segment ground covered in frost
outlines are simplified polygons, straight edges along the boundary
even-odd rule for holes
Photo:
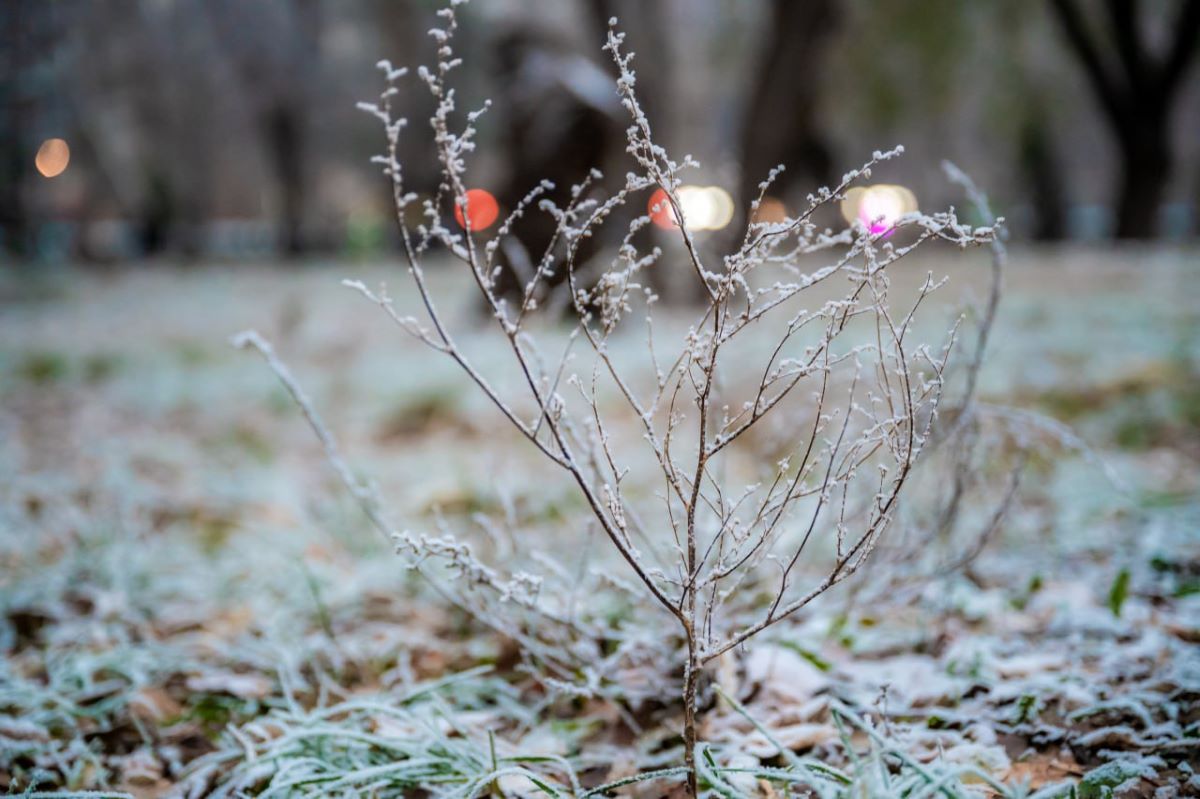
[[[108,795],[516,796],[663,795],[678,791],[680,707],[673,696],[647,697],[652,678],[631,667],[605,697],[554,697],[523,671],[513,643],[488,632],[431,592],[369,527],[322,460],[319,447],[262,362],[227,345],[228,335],[251,326],[271,337],[311,392],[358,469],[371,475],[414,531],[445,524],[482,538],[498,535],[479,515],[500,516],[513,539],[480,543],[498,550],[576,547],[578,499],[513,437],[449,365],[416,348],[337,282],[345,276],[404,283],[396,268],[342,263],[289,270],[268,267],[154,268],[113,274],[5,271],[0,284],[0,786],[11,792],[107,790]],[[886,550],[869,573],[720,663],[707,678],[702,784],[715,796],[1200,796],[1200,528],[1200,260],[1194,252],[1016,253],[983,387],[988,402],[1036,410],[1070,425],[1087,447],[1037,454],[1002,530],[966,569],[911,576]],[[978,289],[978,258],[932,266]],[[486,363],[495,345],[480,331],[469,343]],[[438,274],[439,287],[458,297],[455,277]],[[616,624],[642,624],[636,608]]]

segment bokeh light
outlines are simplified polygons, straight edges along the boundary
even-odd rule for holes
[[[469,230],[474,231],[484,230],[496,222],[499,216],[499,205],[495,197],[485,189],[476,188],[465,191],[466,207],[466,219],[464,216],[463,207],[456,202],[454,211],[456,220],[460,227],[468,229],[467,218],[469,218]]]
[[[758,224],[768,223],[775,224],[782,223],[788,220],[787,208],[783,202],[775,197],[767,196],[762,199],[757,208],[753,213],[751,221]]]
[[[53,178],[63,173],[69,164],[70,156],[70,149],[66,141],[60,138],[52,138],[44,141],[39,148],[35,157],[35,165],[39,173],[47,178]]]
[[[873,235],[889,236],[894,232],[898,220],[906,214],[914,212],[918,209],[917,200],[912,191],[902,186],[885,184],[878,184],[869,186],[852,188],[847,193],[841,204],[841,210],[844,218],[851,224],[859,222]]]
[[[728,225],[734,215],[734,204],[731,196],[725,189],[715,186],[696,186],[686,185],[679,187],[676,193],[681,211],[690,228],[694,230],[718,230]],[[677,228],[677,221],[673,210],[669,203],[665,190],[659,188],[652,194],[648,204],[648,212],[653,223],[663,229]]]
[[[676,219],[672,208],[669,202],[667,192],[660,187],[653,192],[648,202],[647,211],[653,223],[660,228],[669,229],[676,227]]]

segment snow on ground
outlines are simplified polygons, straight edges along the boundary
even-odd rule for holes
[[[502,516],[523,546],[553,551],[578,549],[577,498],[498,419],[452,368],[407,340],[340,279],[386,280],[402,306],[405,275],[392,266],[338,263],[291,270],[261,266],[0,274],[0,763],[0,781],[10,790],[101,789],[148,796],[269,791],[279,795],[408,795],[416,784],[437,795],[575,793],[680,762],[675,698],[625,703],[600,698],[552,701],[523,676],[512,643],[480,629],[408,571],[343,493],[296,410],[258,359],[229,347],[228,335],[255,326],[271,339],[310,391],[349,455],[414,530],[435,531],[439,519],[487,540],[472,518],[480,512]],[[1088,448],[1035,457],[1013,514],[970,569],[918,580],[883,554],[874,571],[713,668],[703,731],[707,785],[718,795],[1022,795],[1023,786],[1060,796],[1155,796],[1200,795],[1200,479],[1200,257],[1168,251],[1066,252],[1015,256],[983,386],[988,402],[1038,410],[1070,425]],[[466,345],[503,386],[502,351],[477,324]],[[970,258],[921,265],[950,274],[961,287],[981,292],[983,266]],[[614,695],[641,696],[659,677],[631,667]],[[613,787],[633,795],[663,796],[679,775]],[[449,308],[462,293],[454,275],[437,274]],[[949,303],[929,325],[935,333],[952,314]],[[461,302],[455,315],[471,326],[472,309]]]

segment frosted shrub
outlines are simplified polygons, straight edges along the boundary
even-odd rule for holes
[[[901,149],[878,153],[833,188],[818,190],[800,215],[779,223],[749,224],[737,248],[718,261],[705,256],[679,205],[681,173],[696,166],[688,157],[677,163],[657,144],[637,98],[632,60],[613,19],[605,48],[619,69],[615,88],[630,118],[626,147],[632,163],[622,188],[605,196],[595,188],[598,172],[554,202],[550,184],[537,185],[490,237],[451,227],[456,206],[470,225],[466,174],[481,109],[457,122],[455,94],[448,81],[460,62],[452,50],[457,2],[440,13],[444,27],[430,31],[438,47],[436,65],[416,74],[438,104],[431,125],[442,172],[437,194],[423,203],[423,224],[408,226],[413,202],[396,151],[407,122],[391,110],[406,70],[380,63],[388,84],[378,103],[361,105],[385,125],[387,151],[377,159],[393,187],[405,258],[420,304],[416,317],[397,307],[384,291],[349,282],[411,336],[456,363],[495,408],[574,487],[622,566],[594,574],[597,584],[643,597],[645,625],[680,667],[663,672],[653,690],[675,690],[682,698],[685,772],[692,795],[697,794],[697,714],[704,692],[700,674],[711,664],[853,575],[867,562],[897,514],[901,496],[936,428],[955,328],[934,346],[914,341],[913,315],[942,282],[929,275],[903,306],[894,305],[888,269],[933,239],[964,247],[992,242],[996,228],[966,226],[952,213],[910,213],[878,234],[861,225],[837,232],[819,229],[812,219]],[[488,567],[449,531],[432,538],[395,531],[373,489],[352,474],[306,396],[263,339],[248,332],[238,342],[260,349],[305,411],[341,476],[375,522],[421,570],[436,562],[460,582],[446,596],[518,642],[548,689],[580,695],[604,694],[612,671],[635,656],[636,635],[604,630],[619,645],[604,651],[596,645],[598,621],[572,610],[550,581]],[[677,221],[678,251],[704,301],[681,336],[666,336],[654,323],[656,299],[643,276],[668,256],[658,248],[643,252],[634,242],[650,216],[635,217],[607,262],[589,264],[585,280],[578,251],[625,203],[639,203],[660,187]],[[462,349],[426,279],[424,263],[437,244],[460,262],[489,311],[521,390],[508,393],[490,382]],[[517,303],[504,300],[497,290],[499,246],[522,214],[548,213],[558,222],[555,242],[533,264]],[[554,275],[564,273],[575,315],[567,346],[554,355],[532,321]],[[784,456],[765,462],[747,442],[771,418],[787,421],[773,429]],[[647,330],[638,358],[629,357],[628,339]],[[824,256],[826,265],[810,272],[797,263]],[[664,623],[677,630],[676,640],[662,643]],[[753,215],[775,173],[765,179]]]

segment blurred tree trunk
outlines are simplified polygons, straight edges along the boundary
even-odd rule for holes
[[[1040,101],[1034,101],[1019,135],[1018,150],[1020,167],[1032,192],[1034,223],[1031,233],[1034,240],[1044,242],[1064,240],[1067,232],[1066,207],[1062,162],[1054,146],[1043,106]]]
[[[307,183],[305,179],[303,123],[303,112],[285,101],[263,111],[261,123],[270,161],[273,166],[279,190],[280,215],[278,224],[280,249],[287,257],[296,257],[304,253],[307,247],[304,228],[304,213]]]
[[[758,193],[758,185],[776,165],[783,164],[787,169],[776,181],[771,193],[779,194],[804,181],[811,182],[811,189],[830,183],[833,159],[830,148],[820,131],[817,115],[822,63],[826,47],[841,18],[841,8],[837,0],[772,0],[765,35],[764,57],[753,80],[750,102],[743,122],[741,176],[737,208],[745,210]]]
[[[1157,217],[1171,177],[1174,156],[1170,139],[1171,121],[1186,72],[1200,42],[1200,0],[1181,0],[1166,54],[1152,53],[1139,29],[1139,0],[1105,0],[1105,15],[1115,57],[1107,55],[1102,35],[1092,29],[1074,0],[1049,0],[1071,52],[1080,63],[1115,138],[1122,161],[1117,196],[1117,237],[1132,239],[1152,238],[1157,231]]]
[[[540,179],[555,183],[554,198],[563,203],[571,186],[584,180],[593,167],[604,172],[603,186],[612,191],[622,186],[626,170],[623,131],[630,121],[617,99],[614,84],[616,69],[607,53],[602,51],[610,18],[617,17],[627,35],[626,50],[637,53],[638,97],[653,127],[656,141],[665,144],[670,140],[672,112],[670,105],[670,51],[662,4],[628,0],[587,0],[583,10],[589,24],[585,39],[588,45],[582,54],[569,43],[552,40],[519,26],[501,36],[496,44],[499,82],[504,92],[497,105],[504,117],[503,145],[508,174],[497,195],[503,209],[511,210]],[[499,291],[511,296],[519,291],[553,239],[557,223],[549,216],[536,211],[526,214],[513,229],[519,242],[509,239],[502,249],[503,271],[498,282]],[[623,231],[626,222],[643,212],[636,199],[612,215],[605,231]],[[671,275],[656,267],[647,279],[664,298],[673,295]],[[582,246],[578,257],[582,265],[606,242],[602,231],[601,240],[589,239]],[[649,250],[651,231],[641,231],[634,243]],[[564,281],[567,275],[560,270],[546,282],[552,287]]]
[[[24,195],[34,151],[27,129],[32,109],[28,89],[23,84],[28,78],[27,68],[34,55],[32,38],[34,29],[33,17],[39,10],[38,4],[21,0],[0,4],[0,250],[7,250],[19,257],[27,254],[29,220]]]
[[[540,181],[549,180],[555,187],[548,193],[561,207],[568,200],[571,187],[582,182],[593,168],[603,168],[621,132],[615,93],[606,105],[610,85],[607,74],[592,60],[579,57],[562,43],[515,27],[501,37],[496,45],[498,82],[501,94],[496,105],[502,115],[503,132],[500,138],[507,172],[495,192],[503,213],[513,210]],[[526,213],[513,228],[514,236],[502,241],[500,259],[504,268],[497,281],[497,290],[510,298],[519,296],[549,247],[556,242],[557,222],[551,217],[535,208]],[[548,289],[566,281],[566,271],[561,268],[543,282]],[[579,258],[584,263],[597,246],[593,240],[582,243]],[[561,256],[564,245],[560,240],[554,245]]]
[[[298,73],[285,98],[266,112],[264,121],[267,128],[267,140],[274,149],[273,156],[280,188],[282,243],[285,254],[292,258],[300,255],[310,247],[305,235],[305,213],[308,203],[308,104],[314,101],[312,89],[317,78],[321,22],[319,0],[295,0],[295,16],[298,35],[294,45],[297,49],[289,60]]]
[[[279,250],[288,257],[300,256],[311,248],[305,218],[309,203],[309,116],[316,101],[321,21],[319,0],[290,0],[278,7],[286,12],[281,20],[271,17],[272,7],[255,8],[254,4],[208,5],[209,18],[239,78],[240,88],[250,108],[276,184],[278,205],[277,233]],[[243,34],[246,28],[272,24],[286,26],[268,42]]]
[[[77,6],[81,13],[73,19],[73,56],[66,88],[78,126],[77,138],[87,154],[90,215],[116,214],[131,221],[138,255],[151,256],[173,249],[192,258],[200,253],[204,243],[200,234],[212,213],[212,186],[216,179],[210,128],[214,115],[213,92],[204,70],[204,51],[198,42],[204,31],[195,24],[203,18],[195,8],[181,3],[174,6],[149,8],[136,0],[112,0],[104,4]],[[84,259],[103,260],[113,257],[112,242],[84,239]]]
[[[589,0],[587,5],[591,24],[589,35],[595,42],[596,51],[615,83],[617,71],[609,53],[598,50],[606,42],[609,20],[615,17],[619,22],[619,29],[627,35],[624,50],[636,53],[633,65],[637,72],[637,97],[651,124],[656,141],[670,149],[675,110],[672,106],[673,58],[667,30],[666,3],[623,0]],[[618,144],[623,150],[625,140],[619,137]]]
[[[430,26],[428,10],[420,7],[412,0],[371,0],[368,19],[378,29],[382,46],[382,55],[397,66],[407,66],[415,72],[416,65],[423,62],[423,52],[430,48],[427,32]],[[404,165],[405,179],[410,189],[419,193],[432,194],[441,179],[434,147],[425,137],[405,133],[399,141],[400,160]],[[428,92],[409,89],[404,95],[404,114],[411,120],[423,122],[432,116],[436,108],[436,103]],[[380,202],[389,208],[392,204],[392,187],[390,181],[378,181]],[[369,127],[372,134],[376,132],[374,127]]]
[[[672,151],[676,109],[672,102],[674,77],[672,67],[674,60],[667,31],[666,3],[641,0],[588,0],[587,6],[591,22],[591,35],[600,47],[606,40],[609,20],[616,17],[621,31],[626,33],[626,51],[635,52],[634,67],[637,72],[637,97],[650,123],[656,142]],[[694,300],[704,294],[703,287],[681,270],[675,275],[669,274],[670,263],[664,260],[648,271],[647,280],[657,295],[665,302]],[[645,212],[634,203],[621,211],[612,222],[614,230],[623,227],[635,216]],[[637,234],[632,242],[642,251],[650,250],[657,232],[648,227]],[[609,160],[624,153],[625,140],[618,125],[609,144]],[[615,82],[618,72],[609,54],[605,51],[601,56],[606,69]],[[623,175],[625,170],[617,170],[617,176]]]

